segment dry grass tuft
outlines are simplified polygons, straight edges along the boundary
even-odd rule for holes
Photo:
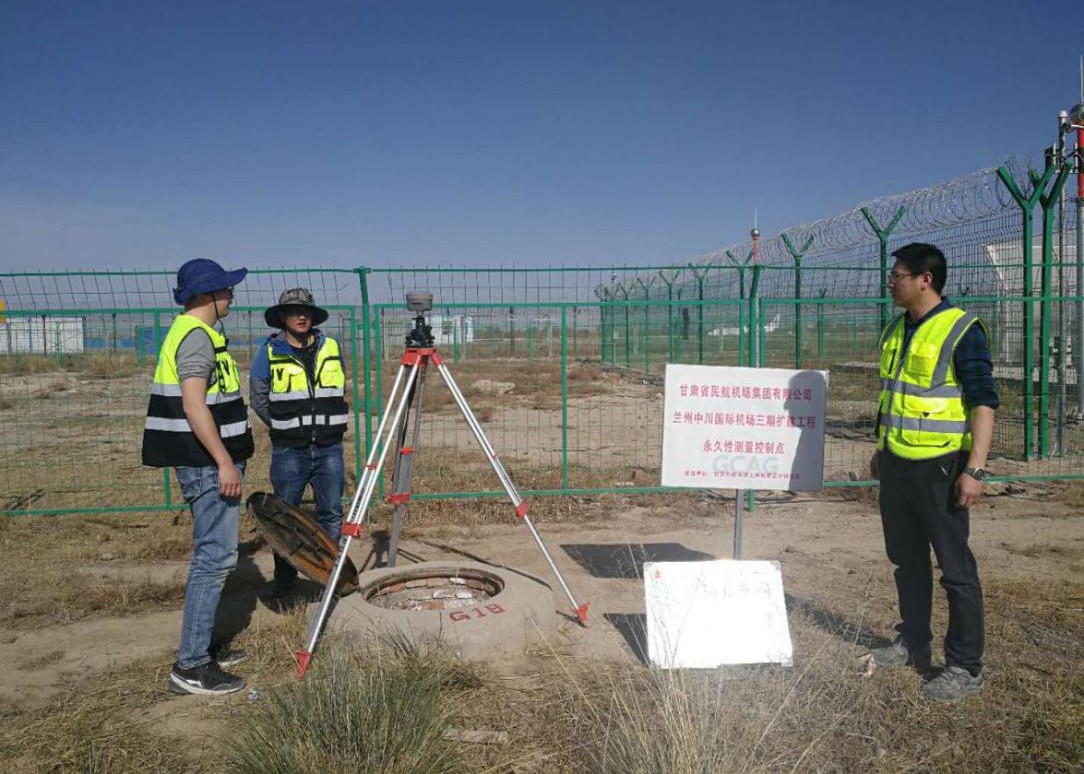
[[[248,715],[226,751],[227,769],[238,772],[285,771],[316,774],[331,771],[387,772],[395,774],[447,774],[466,770],[451,744],[443,738],[449,727],[449,714],[442,704],[444,677],[439,664],[402,666],[394,661],[358,662],[344,646],[325,646],[305,680],[292,686],[275,688]]]
[[[986,692],[956,705],[938,705],[919,698],[920,677],[911,671],[879,671],[873,679],[862,679],[852,635],[842,629],[827,633],[799,610],[792,617],[792,629],[806,654],[793,668],[757,667],[694,671],[653,671],[614,666],[610,669],[561,663],[567,677],[556,681],[557,699],[540,708],[524,746],[550,751],[550,770],[593,772],[685,772],[806,770],[863,771],[935,770],[939,771],[1078,770],[1084,759],[1084,679],[1068,660],[1053,665],[1042,680],[1007,665],[991,665]]]

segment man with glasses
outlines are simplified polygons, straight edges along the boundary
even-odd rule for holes
[[[193,518],[193,551],[187,581],[180,646],[170,676],[170,687],[174,692],[209,695],[231,693],[244,687],[244,679],[221,669],[242,659],[243,653],[212,644],[214,620],[227,574],[237,565],[239,510],[245,461],[253,454],[253,439],[242,394],[237,366],[227,349],[227,340],[215,326],[230,313],[234,285],[242,281],[248,270],[227,271],[210,259],[193,259],[179,268],[174,298],[186,310],[173,321],[160,350],[153,379],[142,444],[143,465],[173,468]]]
[[[344,399],[345,375],[338,342],[315,327],[328,320],[328,312],[316,306],[312,293],[304,287],[283,291],[278,304],[265,310],[266,325],[279,330],[267,338],[254,357],[250,373],[250,401],[253,409],[269,428],[272,451],[270,477],[275,495],[294,505],[300,505],[306,488],[312,486],[319,525],[332,540],[338,542],[342,526],[342,499],[344,484],[343,436],[347,427],[348,407]],[[272,609],[284,610],[298,575],[294,567],[277,554],[268,603]]]
[[[945,667],[922,687],[927,698],[952,702],[983,688],[984,610],[976,562],[969,546],[969,507],[980,499],[993,430],[994,412],[998,405],[986,329],[974,315],[954,306],[941,295],[948,273],[943,253],[931,244],[911,243],[892,253],[895,261],[887,286],[895,305],[905,311],[889,323],[880,336],[880,394],[877,418],[877,448],[871,460],[871,474],[880,480],[880,508],[887,556],[893,564],[901,619],[894,644],[872,651],[874,663],[880,666],[912,665],[927,673],[931,664],[932,549],[941,570],[941,584],[948,598],[949,622],[944,644]]]

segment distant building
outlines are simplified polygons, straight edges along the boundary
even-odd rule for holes
[[[82,353],[85,348],[84,321],[81,317],[38,316],[28,317],[12,317],[9,312],[0,324],[0,354],[41,354],[45,355]]]

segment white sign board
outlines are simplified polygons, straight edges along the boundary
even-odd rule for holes
[[[663,486],[798,491],[818,491],[823,484],[824,428],[828,372],[822,371],[667,364],[665,376],[664,419],[661,482]]]
[[[789,631],[779,562],[719,560],[703,562],[669,562],[645,563],[644,570],[647,623],[648,657],[651,664],[663,668],[712,668],[722,665],[764,663],[792,664],[793,651]]]

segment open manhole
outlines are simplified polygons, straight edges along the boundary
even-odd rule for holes
[[[457,569],[454,573],[442,572],[436,574],[429,572],[395,576],[383,578],[362,590],[363,597],[371,604],[391,610],[420,611],[443,610],[465,610],[487,602],[504,590],[504,583],[498,576],[471,569]]]
[[[358,578],[358,593],[337,600],[332,622],[341,632],[364,643],[377,642],[390,635],[418,642],[438,642],[466,659],[490,660],[520,653],[546,639],[557,624],[552,590],[545,582],[523,571],[470,561],[437,561],[396,568],[380,568],[361,573]]]

